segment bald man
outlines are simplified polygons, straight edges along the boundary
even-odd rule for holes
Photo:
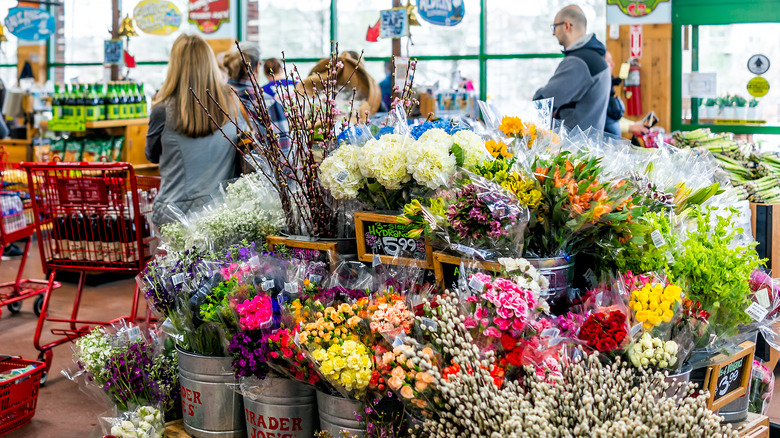
[[[607,48],[592,35],[587,33],[587,20],[582,10],[577,5],[569,5],[558,12],[552,25],[553,34],[564,48],[563,52],[565,56],[546,85],[535,92],[534,99],[554,98],[554,117],[563,120],[565,126],[571,129],[577,126],[584,130],[592,126],[600,130],[604,129],[611,84],[611,73],[604,58]]]

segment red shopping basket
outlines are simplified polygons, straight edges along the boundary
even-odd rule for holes
[[[130,314],[110,320],[87,320],[79,318],[78,314],[87,273],[111,272],[136,274],[142,271],[151,256],[152,242],[157,238],[152,235],[150,221],[152,205],[160,184],[160,177],[136,176],[132,165],[125,163],[21,163],[27,172],[29,191],[41,193],[33,198],[33,208],[43,269],[50,272],[50,285],[57,271],[79,272],[80,276],[70,318],[52,318],[48,313],[52,290],[46,290],[33,344],[41,353],[38,359],[46,362],[46,373],[51,363],[53,347],[74,340],[89,333],[95,326],[108,325],[122,320],[137,321],[140,290],[136,284]],[[51,333],[62,337],[45,344],[40,343],[44,323],[58,323],[59,327],[50,329]]]
[[[5,381],[0,381],[0,435],[10,432],[22,426],[31,420],[35,413],[41,377],[45,367],[44,362],[25,360],[17,357],[5,356],[0,356],[0,374],[16,369],[34,365],[35,368],[22,374]]]

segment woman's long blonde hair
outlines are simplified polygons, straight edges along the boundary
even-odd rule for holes
[[[167,77],[152,104],[158,104],[168,99],[172,99],[174,113],[177,119],[176,125],[172,127],[180,133],[193,138],[208,136],[215,132],[217,128],[192,95],[190,87],[221,127],[226,122],[227,118],[213,101],[207,95],[207,89],[223,109],[232,115],[234,106],[231,102],[228,89],[222,78],[215,55],[206,41],[198,35],[190,35],[182,34],[177,38],[172,46]]]

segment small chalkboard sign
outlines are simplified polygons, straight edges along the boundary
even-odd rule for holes
[[[339,261],[338,252],[338,243],[334,242],[313,241],[298,239],[292,237],[268,236],[266,240],[269,250],[273,250],[276,245],[283,244],[294,258],[307,261],[316,262],[323,262],[328,264],[331,272],[337,267]]]
[[[436,281],[441,288],[454,289],[457,285],[458,280],[461,274],[460,270],[461,266],[462,258],[441,252],[435,252],[433,255],[433,262]],[[501,265],[496,262],[482,261],[484,262],[476,262],[475,271],[491,274],[498,274],[501,270]]]
[[[408,226],[398,223],[396,216],[362,212],[355,212],[355,226],[357,238],[358,259],[365,262],[372,262],[374,254],[378,255],[382,263],[409,266],[416,266],[421,268],[432,269],[431,245],[422,237],[410,237]]]
[[[748,385],[751,377],[753,358],[755,350],[755,344],[749,340],[739,345],[740,351],[730,356],[719,354],[711,360],[716,363],[709,367],[706,372],[704,386],[710,393],[707,405],[710,410],[717,410],[746,394]]]

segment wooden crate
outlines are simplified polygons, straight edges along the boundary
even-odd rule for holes
[[[769,419],[767,416],[753,413],[748,413],[748,417],[745,421],[733,424],[733,429],[738,430],[739,437],[744,438],[769,438],[770,434],[769,433],[770,428]]]
[[[276,245],[283,244],[293,253],[293,257],[312,262],[314,261],[327,263],[331,272],[338,266],[340,259],[338,252],[338,242],[332,242],[311,240],[313,241],[276,236],[267,236],[267,245],[269,250],[273,251]]]

